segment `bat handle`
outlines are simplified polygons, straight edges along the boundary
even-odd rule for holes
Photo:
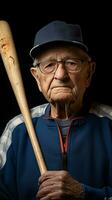
[[[43,157],[40,147],[38,140],[36,137],[36,135],[33,124],[32,123],[31,116],[28,109],[27,108],[28,113],[27,114],[27,119],[26,116],[25,118],[26,114],[25,112],[24,119],[28,133],[30,133],[29,135],[32,145],[34,152],[39,168],[41,175],[47,171],[47,170],[44,159],[43,158]],[[28,124],[27,122],[28,119]]]

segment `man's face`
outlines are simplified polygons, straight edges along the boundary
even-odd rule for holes
[[[72,72],[67,70],[64,63],[63,62],[59,62],[56,71],[53,73],[42,73],[39,68],[39,67],[34,68],[36,67],[31,68],[31,72],[32,74],[35,78],[38,84],[38,86],[40,90],[48,101],[52,103],[56,103],[60,102],[64,103],[75,102],[77,101],[81,103],[83,99],[84,94],[87,87],[89,87],[92,75],[94,70],[93,67],[92,63],[88,62],[90,59],[88,55],[82,50],[78,48],[74,47],[55,47],[55,48],[47,50],[41,54],[38,58],[39,63],[44,62],[44,61],[53,59],[58,60],[62,60],[74,58],[83,60],[85,62],[82,62],[80,67],[80,71],[76,72]]]

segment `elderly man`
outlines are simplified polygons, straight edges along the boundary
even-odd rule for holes
[[[40,107],[40,110],[35,112],[35,107],[32,116],[35,129],[42,151],[48,171],[40,176],[40,174],[27,133],[26,129],[20,115],[10,121],[2,136],[1,141],[3,151],[1,158],[2,159],[1,166],[0,175],[2,186],[5,190],[2,189],[1,195],[7,191],[13,199],[23,200],[27,199],[32,200],[36,199],[45,200],[54,199],[58,200],[69,199],[75,200],[76,199],[111,199],[112,193],[112,121],[106,117],[99,117],[85,109],[84,96],[91,82],[92,76],[95,70],[95,64],[89,55],[87,46],[83,42],[81,30],[79,25],[68,24],[62,21],[53,21],[45,26],[37,32],[34,42],[34,45],[30,52],[30,54],[33,59],[33,67],[31,68],[31,72],[35,79],[40,90],[49,103]],[[4,137],[8,138],[6,143]]]

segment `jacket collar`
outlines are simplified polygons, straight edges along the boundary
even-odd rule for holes
[[[71,123],[74,122],[73,125],[74,123],[79,125],[79,126],[83,123],[85,122],[85,115],[87,115],[87,112],[83,112],[85,111],[83,109],[78,116],[74,116],[74,115],[69,119],[71,119]],[[45,113],[43,116],[44,120],[45,119],[51,120],[50,119],[54,121],[56,120],[54,119],[50,116],[51,110],[50,102],[46,108]]]

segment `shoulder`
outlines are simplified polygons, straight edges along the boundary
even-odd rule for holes
[[[99,133],[103,133],[105,136],[109,135],[109,137],[112,136],[112,107],[108,105],[102,104],[96,103],[98,104],[94,103],[96,104],[93,104],[89,112],[87,120],[88,118],[90,125],[92,125],[93,128],[95,128],[101,132]]]
[[[19,115],[18,115],[11,119],[7,124],[0,138],[0,167],[2,167],[4,163],[6,158],[6,154],[12,142],[12,135],[14,131],[18,129],[18,127],[21,127],[23,130],[24,120],[22,114],[21,114]],[[37,118],[41,116],[45,113],[45,110],[48,104],[44,104],[37,106],[31,109],[30,112],[31,110],[31,115],[32,119]]]
[[[106,118],[105,117],[112,120],[112,106],[98,103],[93,103],[90,109],[89,113],[90,113],[94,114],[100,118],[104,118],[102,117]]]

